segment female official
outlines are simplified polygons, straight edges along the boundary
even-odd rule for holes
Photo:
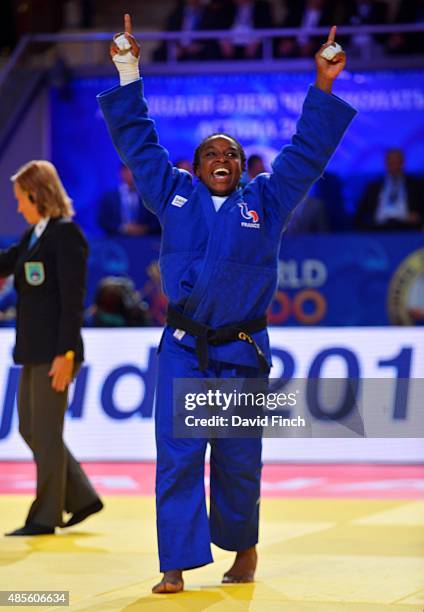
[[[90,515],[102,509],[103,505],[83,470],[63,442],[63,428],[69,385],[83,361],[83,345],[80,332],[83,316],[87,254],[87,243],[79,228],[71,219],[74,213],[71,202],[54,167],[50,162],[41,160],[28,162],[11,177],[19,212],[30,226],[19,243],[0,253],[0,276],[13,274],[15,286],[18,295],[15,355],[14,362],[23,365],[20,378],[18,402],[19,431],[33,453],[37,472],[36,496],[31,506],[24,526],[7,534],[11,536],[31,536],[54,533],[57,526],[66,527],[79,523]],[[64,524],[63,512],[71,513],[71,517]]]
[[[265,313],[276,288],[278,256],[282,230],[289,214],[320,176],[355,114],[351,107],[331,93],[332,83],[345,66],[345,54],[340,52],[330,61],[319,54],[334,43],[336,28],[332,28],[327,42],[316,55],[317,76],[315,85],[310,87],[292,143],[281,151],[274,161],[272,173],[259,175],[242,190],[238,187],[245,164],[245,152],[236,139],[226,134],[214,134],[202,141],[195,152],[193,166],[197,181],[187,172],[172,167],[167,152],[159,143],[154,123],[149,117],[138,66],[140,48],[131,34],[131,20],[127,14],[124,19],[125,33],[112,42],[111,55],[120,75],[120,85],[99,95],[99,102],[115,145],[123,161],[132,170],[137,187],[146,206],[157,215],[163,228],[160,263],[164,289],[170,303],[167,322],[160,348],[156,402],[157,473],[156,482],[157,520],[161,581],[152,588],[155,593],[179,592],[183,589],[183,571],[212,562],[210,543],[236,553],[234,564],[224,576],[223,582],[252,582],[256,570],[261,464],[261,441],[260,437],[239,439],[218,438],[211,440],[210,479],[210,517],[206,511],[204,484],[204,460],[208,439],[178,438],[172,434],[173,380],[180,378],[252,378],[266,375],[271,363]]]

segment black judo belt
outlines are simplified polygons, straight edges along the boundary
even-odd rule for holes
[[[178,311],[169,305],[167,313],[167,324],[176,329],[184,331],[196,338],[196,352],[200,370],[203,371],[208,367],[208,345],[217,346],[236,340],[247,342],[255,349],[260,370],[262,372],[268,373],[270,369],[264,353],[252,337],[251,334],[261,331],[267,327],[267,320],[266,316],[225,327],[213,328],[193,320]]]

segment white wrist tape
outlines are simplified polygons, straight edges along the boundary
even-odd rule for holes
[[[140,78],[139,67],[139,58],[136,58],[131,51],[131,45],[122,33],[114,38],[114,42],[118,47],[120,51],[112,58],[118,71],[120,78],[120,85],[124,86],[139,79]]]
[[[342,51],[342,47],[337,43],[333,42],[321,52],[320,56],[326,59],[326,60],[331,61],[336,55]]]

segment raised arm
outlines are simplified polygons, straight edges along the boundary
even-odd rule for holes
[[[266,187],[274,202],[273,211],[280,216],[282,223],[293,209],[305,196],[313,184],[321,175],[340,142],[343,135],[356,113],[352,107],[331,93],[334,81],[343,69],[346,63],[345,53],[335,45],[336,26],[332,26],[327,41],[315,55],[317,71],[315,85],[310,88],[304,103],[301,116],[298,122],[296,132],[290,144],[284,147],[271,166],[273,170]],[[328,49],[336,49],[336,54],[329,60],[322,55]],[[329,57],[332,53],[327,51]]]
[[[160,145],[154,122],[149,118],[147,104],[143,96],[143,85],[139,75],[138,63],[140,56],[140,47],[133,36],[130,16],[126,14],[124,20],[125,32],[115,36],[110,48],[110,54],[119,72],[121,85],[100,94],[98,100],[114,144],[122,160],[132,171],[137,188],[147,208],[160,217],[166,203],[179,181],[187,180],[187,177],[172,168],[167,150]]]

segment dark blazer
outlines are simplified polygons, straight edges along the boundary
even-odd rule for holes
[[[69,350],[75,351],[75,360],[79,362],[83,361],[83,345],[80,331],[83,318],[88,248],[86,240],[78,226],[69,219],[52,217],[43,233],[34,245],[28,250],[32,229],[27,230],[19,243],[0,253],[0,276],[14,275],[14,282],[18,297],[17,310],[16,343],[14,353],[15,364],[45,363],[52,361],[55,356],[64,354]]]
[[[278,26],[282,28],[297,28],[301,26],[306,8],[306,0],[302,0],[288,3],[288,11],[283,20]],[[334,0],[327,0],[323,5],[316,27],[321,27],[328,26],[335,22],[333,20],[334,8]],[[289,57],[297,57],[300,53],[299,43],[296,36],[284,36],[276,40],[275,48],[277,56],[281,54],[279,47],[280,41],[291,41],[290,51],[283,53]],[[313,49],[318,50],[325,39],[323,36],[308,36],[309,40],[312,45]]]
[[[400,228],[420,229],[424,224],[424,181],[420,178],[409,175],[404,175],[408,210],[417,213],[419,217],[419,222],[412,224],[408,223],[396,222],[384,224],[379,226],[375,223],[375,215],[379,200],[379,195],[384,183],[385,177],[371,182],[366,186],[355,215],[355,226],[359,229],[376,229],[383,227],[387,227],[393,229]]]
[[[381,2],[373,2],[369,5],[370,9],[367,16],[363,16],[358,9],[358,2],[355,0],[349,0],[342,3],[342,8],[339,25],[355,26],[383,24],[387,23],[388,9],[388,4]],[[353,37],[346,35],[337,36],[337,39],[342,46],[347,46]],[[383,44],[387,37],[385,34],[370,35],[376,41]]]
[[[98,222],[100,227],[109,235],[119,235],[122,223],[121,202],[121,197],[119,189],[115,189],[104,194],[99,203],[98,216]],[[160,234],[161,230],[158,218],[145,208],[140,199],[137,219],[137,223],[148,227],[148,234]]]
[[[287,13],[283,21],[280,25],[280,27],[293,28],[300,27],[306,8],[306,0],[300,0],[295,2],[289,3]],[[331,24],[332,22],[334,11],[334,0],[327,0],[324,4],[316,27],[323,27]],[[322,35],[320,40],[323,40]]]

